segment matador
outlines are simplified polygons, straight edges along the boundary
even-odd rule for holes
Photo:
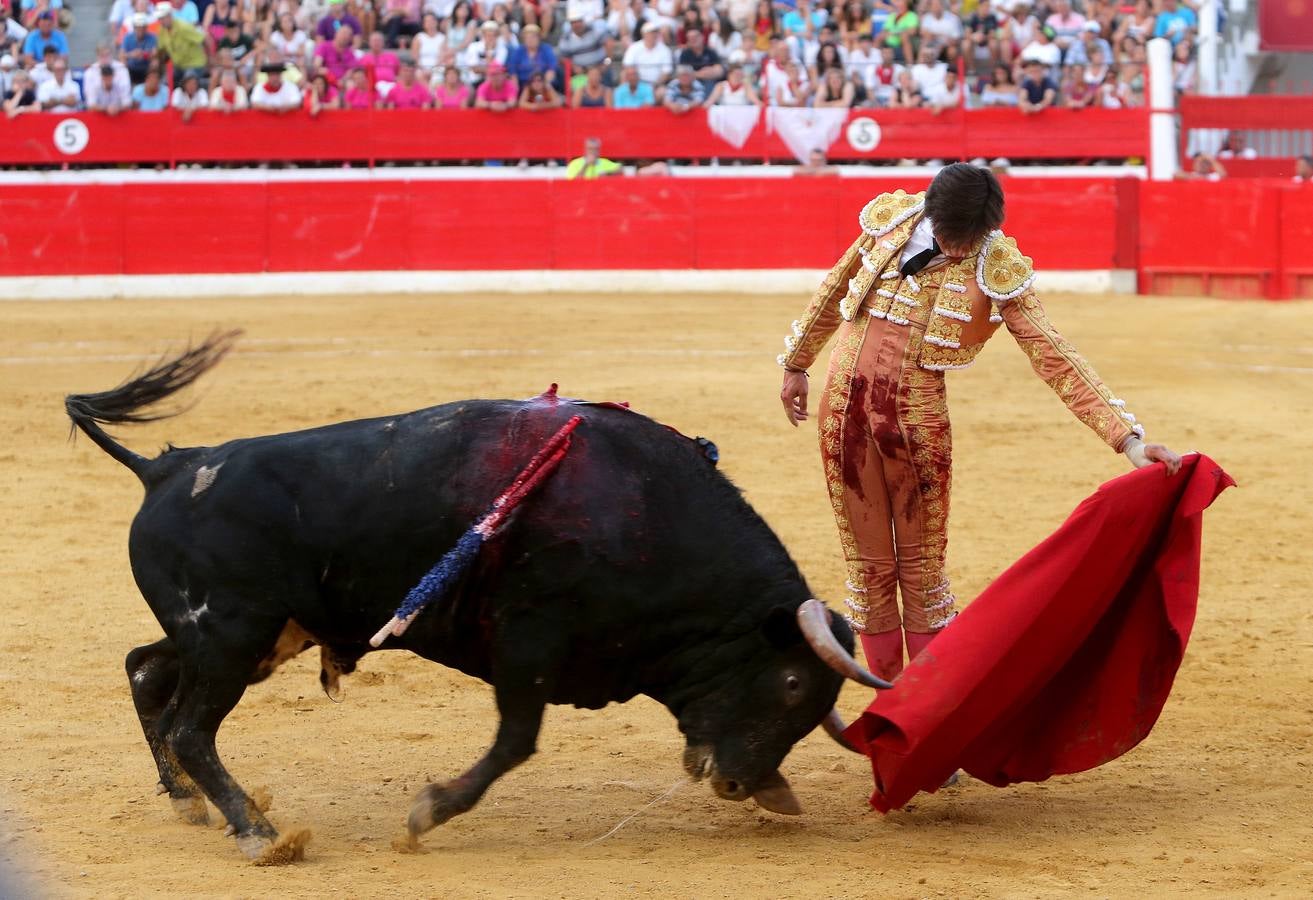
[[[1181,458],[1163,445],[1144,443],[1144,428],[1048,319],[1035,292],[1032,262],[1002,230],[1004,203],[1001,185],[988,169],[958,163],[942,169],[924,193],[908,194],[901,190],[876,197],[860,213],[861,233],[825,278],[802,317],[794,322],[778,364],[786,369],[780,398],[793,425],[808,417],[806,371],[831,336],[838,332],[818,410],[818,429],[824,474],[847,566],[847,617],[860,637],[870,670],[889,680],[902,671],[904,638],[910,660],[956,615],[956,602],[945,569],[951,474],[951,434],[945,392],[945,371],[969,367],[993,333],[1004,324],[1028,357],[1032,367],[1078,419],[1137,467],[1162,462],[1170,475],[1178,471]]]

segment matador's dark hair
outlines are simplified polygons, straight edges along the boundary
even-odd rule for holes
[[[954,247],[971,245],[1002,224],[1005,212],[1003,191],[997,179],[989,169],[963,163],[955,163],[944,168],[935,176],[927,191],[925,201],[925,214],[933,223],[936,236],[941,244]]]

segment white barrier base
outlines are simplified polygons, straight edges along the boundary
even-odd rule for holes
[[[519,293],[523,294],[580,293],[623,294],[714,293],[757,294],[810,294],[827,274],[824,270],[788,269],[784,270],[629,270],[405,271],[163,275],[124,275],[0,277],[0,300],[93,300],[164,298],[176,299],[294,295]],[[1041,271],[1038,281],[1040,290],[1086,293],[1135,293],[1136,279],[1133,270]]]

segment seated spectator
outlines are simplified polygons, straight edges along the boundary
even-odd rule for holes
[[[17,61],[11,53],[4,53],[0,58],[0,100],[8,99],[16,72],[20,71],[17,67]]]
[[[701,82],[694,77],[694,69],[688,65],[679,65],[676,70],[676,76],[666,87],[664,106],[673,113],[680,115],[686,114],[693,109],[701,107],[706,102],[706,93]]]
[[[794,169],[794,175],[809,176],[832,175],[837,174],[837,170],[829,164],[825,153],[822,149],[814,148],[809,153],[808,162],[799,166]]]
[[[1034,41],[1021,50],[1021,59],[1024,70],[1030,61],[1038,61],[1044,69],[1044,75],[1054,82],[1060,74],[1062,56],[1062,51],[1053,40],[1053,32],[1047,25],[1037,31]]]
[[[374,109],[379,103],[379,98],[375,88],[371,84],[366,70],[359,66],[350,70],[346,78],[342,102],[343,108],[350,110],[367,110]]]
[[[54,63],[62,58],[54,46],[47,46],[44,51],[43,59],[39,64],[32,66],[29,72],[33,82],[34,89],[39,92],[41,85],[53,77],[52,72]]]
[[[208,59],[204,43],[204,36],[198,27],[189,23],[174,15],[174,9],[169,2],[159,2],[155,8],[159,29],[157,36],[159,51],[171,61],[175,69],[183,71],[204,69]]]
[[[550,46],[542,42],[540,26],[531,24],[523,27],[520,33],[520,44],[512,48],[507,55],[506,69],[510,76],[520,83],[528,84],[534,74],[541,74],[548,85],[555,85],[557,78],[557,59],[555,53]]]
[[[938,114],[947,109],[960,107],[961,103],[961,93],[957,70],[951,68],[946,71],[943,83],[931,93],[925,96],[926,103],[934,114]]]
[[[335,86],[330,83],[326,73],[319,72],[312,77],[307,88],[303,93],[303,108],[313,117],[318,116],[320,112],[326,109],[336,109],[340,107],[340,95]]]
[[[315,28],[315,36],[320,40],[326,42],[332,42],[342,27],[350,27],[352,35],[363,34],[364,30],[359,20],[348,11],[344,0],[328,0],[328,7],[327,14],[320,20]]]
[[[221,41],[227,32],[227,26],[231,23],[236,25],[240,30],[242,23],[242,16],[237,6],[236,0],[215,0],[206,7],[200,23],[201,30],[214,42]]]
[[[253,72],[256,59],[256,44],[252,37],[241,30],[240,22],[230,19],[224,26],[224,35],[214,46],[221,53],[227,51],[225,58],[227,64],[249,73]],[[270,61],[274,61],[272,57],[280,55],[275,53],[270,55]]]
[[[473,98],[473,91],[467,83],[462,80],[460,70],[452,65],[445,68],[439,81],[433,88],[435,107],[439,109],[462,109],[470,106]]]
[[[739,65],[731,65],[726,79],[716,85],[706,102],[707,107],[718,105],[729,106],[761,106],[761,100],[745,77],[743,67]]]
[[[184,122],[189,121],[197,110],[208,109],[208,94],[201,88],[199,76],[194,72],[184,73],[181,84],[173,90],[170,102],[171,108],[181,111],[181,117]]]
[[[284,13],[279,16],[278,27],[270,34],[267,61],[278,62],[302,68],[306,66],[311,50],[311,42],[306,32],[296,27],[295,20],[291,13]]]
[[[518,87],[515,81],[508,77],[505,67],[493,61],[487,68],[487,77],[477,90],[475,96],[475,108],[498,112],[505,112],[516,108],[518,99]]]
[[[770,52],[772,43],[777,37],[781,31],[777,13],[771,0],[758,0],[756,11],[754,15],[751,30],[753,38],[752,49],[757,53],[762,54]]]
[[[1097,47],[1090,51],[1090,62],[1085,66],[1084,75],[1085,81],[1093,86],[1097,91],[1098,86],[1107,81],[1110,71],[1107,58],[1101,48]]]
[[[883,44],[892,48],[895,62],[909,65],[915,58],[913,50],[913,40],[917,35],[920,23],[919,15],[912,10],[910,0],[893,0],[893,11],[886,19],[882,33]]]
[[[863,0],[848,0],[843,6],[838,16],[839,35],[841,40],[851,54],[865,37],[873,40],[876,32],[869,7]]]
[[[156,36],[148,31],[149,17],[143,13],[134,13],[130,21],[132,29],[122,42],[120,54],[122,61],[127,69],[132,83],[139,83],[144,80],[146,73],[158,47]]]
[[[929,103],[933,97],[939,96],[943,89],[947,72],[949,68],[947,64],[939,61],[937,52],[932,48],[923,47],[919,60],[916,64],[911,67],[911,74],[923,98]]]
[[[24,70],[17,70],[13,78],[11,91],[3,104],[6,117],[11,119],[20,114],[40,111],[41,107],[38,101],[30,76]]]
[[[540,72],[535,72],[530,76],[521,93],[519,103],[520,108],[532,111],[544,111],[557,109],[563,106],[563,99],[547,80],[544,74]]]
[[[783,107],[805,107],[809,105],[812,93],[812,86],[806,76],[805,70],[799,65],[791,60],[784,67],[785,80],[778,85],[771,100],[771,105]]]
[[[584,155],[569,162],[566,171],[567,180],[580,179],[589,180],[623,173],[623,167],[618,163],[600,156],[601,141],[596,137],[585,140]]]
[[[881,66],[883,61],[882,53],[875,48],[872,35],[868,34],[859,37],[855,48],[849,51],[847,70],[849,75],[860,79],[869,92],[875,93],[878,84],[877,71]],[[892,63],[892,49],[889,47],[889,58]]]
[[[1228,176],[1226,170],[1214,156],[1198,151],[1192,158],[1190,171],[1178,172],[1175,178],[1183,180],[1203,180],[1217,182]]]
[[[1143,43],[1152,37],[1156,23],[1156,14],[1154,10],[1152,0],[1137,0],[1132,13],[1123,16],[1115,34],[1118,44],[1128,37]]]
[[[637,67],[632,65],[626,65],[623,71],[621,84],[612,91],[612,104],[615,109],[634,109],[654,106],[656,102],[652,86],[640,79]]]
[[[993,69],[990,82],[983,87],[980,93],[980,106],[985,107],[1017,107],[1019,102],[1018,89],[1012,78],[1010,67],[1003,65],[996,65]]]
[[[945,8],[944,0],[929,0],[928,6],[920,15],[919,31],[922,49],[928,46],[938,52],[947,46],[960,44],[964,31],[962,22],[954,12]]]
[[[1138,108],[1144,106],[1144,90],[1145,86],[1143,72],[1139,65],[1132,63],[1127,63],[1118,68],[1116,74],[1116,92],[1122,106],[1126,108]]]
[[[825,72],[814,98],[814,106],[818,108],[851,108],[854,104],[854,98],[855,90],[853,84],[846,80],[842,70],[838,68],[829,68]]]
[[[722,63],[727,63],[732,55],[741,54],[746,60],[746,51],[743,34],[736,29],[730,16],[726,15],[721,17],[717,26],[706,41],[706,45],[714,52]]]
[[[999,45],[1002,62],[1010,65],[1021,56],[1025,49],[1035,43],[1038,35],[1043,28],[1038,18],[1031,13],[1032,5],[1030,0],[1014,0],[1008,11],[1008,15],[1000,22]]]
[[[791,42],[804,42],[813,38],[828,21],[828,12],[824,9],[814,9],[808,0],[796,0],[795,7],[784,14],[780,22],[780,33]]]
[[[57,56],[50,67],[51,77],[41,83],[37,90],[37,101],[43,110],[57,112],[72,112],[77,110],[81,104],[81,92],[76,82],[69,76],[67,63],[62,56]]]
[[[386,46],[395,48],[409,45],[409,39],[414,37],[420,30],[420,0],[383,0],[379,11],[382,32],[386,42]],[[404,45],[400,42],[403,36],[408,39]]]
[[[120,80],[116,77],[116,70],[109,63],[100,66],[94,77],[88,73],[84,75],[83,88],[86,109],[114,116],[120,112],[132,108],[133,102],[131,91],[126,79]]]
[[[28,34],[28,29],[11,17],[8,2],[0,3],[0,54],[19,55],[23,54],[23,44]]]
[[[636,68],[640,81],[654,89],[669,78],[674,66],[674,57],[669,47],[660,41],[660,26],[654,22],[648,22],[642,28],[642,40],[629,46],[623,57],[623,66]]]
[[[55,28],[55,14],[47,10],[36,17],[36,28],[27,34],[22,46],[22,53],[34,61],[43,59],[46,47],[54,47],[58,56],[67,57],[69,50],[67,39],[63,32]]]
[[[375,31],[368,36],[368,52],[358,56],[356,65],[365,70],[380,97],[386,96],[396,81],[400,65],[399,57],[394,53],[386,49],[383,32]]]
[[[838,45],[832,42],[823,42],[818,45],[816,55],[809,69],[810,80],[817,83],[821,81],[828,70],[835,68],[842,70],[845,68],[845,60]]]
[[[675,31],[673,44],[681,47],[688,44],[690,35],[694,32],[701,32],[704,46],[709,37],[711,30],[698,7],[692,4],[684,6],[680,21]],[[678,4],[672,4],[673,8],[678,8]]]
[[[1058,86],[1048,75],[1044,65],[1040,60],[1033,58],[1025,62],[1025,74],[1019,87],[1019,108],[1025,115],[1033,114],[1053,106],[1057,98]]]
[[[1067,50],[1064,57],[1064,65],[1069,67],[1075,65],[1087,65],[1092,61],[1094,50],[1101,51],[1105,60],[1112,60],[1112,47],[1101,35],[1101,24],[1094,20],[1087,20],[1081,32],[1081,39],[1073,43]]]
[[[105,66],[110,66],[114,73],[115,81],[120,84],[130,100],[131,85],[129,74],[125,65],[114,57],[111,46],[107,43],[103,42],[96,45],[96,60],[84,70],[83,82],[84,88],[84,97],[86,93],[86,86],[101,77],[101,69]],[[90,109],[90,100],[86,99],[87,105]]]
[[[1194,56],[1194,49],[1191,43],[1187,41],[1182,41],[1173,47],[1173,85],[1177,94],[1195,93],[1197,87],[1197,68]]]
[[[1002,23],[990,0],[979,0],[976,9],[965,22],[964,29],[965,36],[962,45],[962,53],[969,71],[980,71],[983,66],[988,65],[991,69],[1003,59],[1000,44],[1000,34]]]
[[[1305,183],[1313,182],[1313,155],[1303,155],[1296,159],[1295,166],[1295,172],[1293,180],[1296,182]]]
[[[1097,86],[1089,83],[1086,79],[1085,67],[1080,64],[1074,64],[1066,68],[1065,80],[1061,88],[1064,106],[1069,109],[1081,109],[1089,107],[1097,98]]]
[[[692,68],[694,77],[701,87],[704,95],[708,95],[725,75],[725,70],[721,60],[715,51],[707,47],[702,31],[692,30],[687,35],[687,46],[681,52],[678,59],[678,64]]]
[[[210,90],[209,109],[226,113],[243,110],[249,108],[249,100],[247,91],[238,81],[236,73],[233,69],[223,69],[219,75],[218,84]]]
[[[133,108],[139,111],[153,113],[162,111],[168,108],[169,102],[169,94],[167,88],[163,85],[158,65],[153,65],[148,71],[142,84],[136,86],[132,93]]]
[[[1073,10],[1071,0],[1053,0],[1052,13],[1045,19],[1045,25],[1052,31],[1053,41],[1063,53],[1080,40],[1081,33],[1086,23],[1085,17]]]
[[[448,46],[458,53],[463,53],[478,37],[478,22],[474,15],[472,4],[467,0],[459,0],[453,8],[451,14],[444,19],[444,28],[447,36]]]
[[[896,87],[889,104],[890,108],[899,109],[912,109],[924,107],[924,98],[921,92],[912,76],[910,69],[902,68],[898,74]]]
[[[194,0],[169,0],[170,4],[173,9],[173,15],[178,19],[199,28],[201,18],[199,9]]]
[[[598,21],[590,23],[585,17],[582,9],[571,5],[567,18],[567,28],[558,41],[556,51],[559,57],[570,62],[574,69],[581,71],[602,63],[608,56],[608,45],[612,40],[604,24]]]
[[[359,58],[351,43],[355,33],[353,27],[342,23],[331,40],[321,40],[315,51],[316,66],[329,74],[332,80],[341,83],[349,70],[358,65]]]
[[[416,66],[412,57],[405,55],[401,59],[396,82],[386,96],[383,104],[384,108],[407,109],[429,109],[433,107],[433,97],[427,86],[417,80]]]
[[[261,67],[261,72],[267,76],[265,81],[254,88],[250,96],[250,104],[252,108],[281,115],[297,110],[301,104],[301,91],[296,85],[284,79],[284,67],[282,63],[267,63]]]
[[[411,48],[420,72],[426,77],[430,77],[439,66],[444,52],[447,47],[447,37],[440,29],[439,18],[432,12],[425,12],[422,18],[421,30],[415,35],[411,43]]]
[[[603,72],[601,64],[593,64],[587,68],[584,82],[577,87],[574,91],[571,104],[573,108],[605,108],[612,106],[612,91],[604,84],[602,76]]]
[[[1173,0],[1162,0],[1162,9],[1156,17],[1153,38],[1168,38],[1174,46],[1184,39],[1190,36],[1197,27],[1197,16],[1192,9]]]
[[[464,79],[471,85],[477,84],[485,75],[493,64],[504,66],[509,56],[509,44],[501,34],[499,25],[491,19],[481,24],[480,37],[469,45],[462,54],[460,62]]]

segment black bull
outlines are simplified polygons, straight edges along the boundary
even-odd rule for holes
[[[234,336],[222,334],[110,391],[67,397],[66,409],[76,426],[142,480],[146,497],[130,529],[130,559],[136,583],[167,636],[127,654],[132,697],[160,774],[160,786],[186,821],[207,822],[205,796],[221,811],[244,853],[254,858],[270,852],[279,836],[267,818],[221,764],[215,749],[216,730],[246,690],[292,656],[319,644],[324,688],[334,694],[340,674],[351,672],[406,593],[477,518],[549,436],[572,414],[584,419],[560,468],[488,543],[461,583],[382,648],[404,649],[491,683],[501,718],[492,748],[464,775],[421,791],[408,818],[412,837],[473,807],[493,781],[532,755],[547,702],[596,709],[643,693],[668,707],[686,738],[685,768],[728,800],[752,798],[769,810],[796,814],[798,807],[778,767],[793,745],[821,723],[834,735],[841,726],[832,710],[844,677],[881,684],[852,660],[853,637],[844,620],[826,614],[778,539],[692,441],[649,419],[619,408],[571,403],[549,395],[529,401],[470,401],[286,434],[237,440],[214,447],[170,448],[150,460],[111,440],[100,424],[148,421],[150,405],[189,385],[228,351]]]

